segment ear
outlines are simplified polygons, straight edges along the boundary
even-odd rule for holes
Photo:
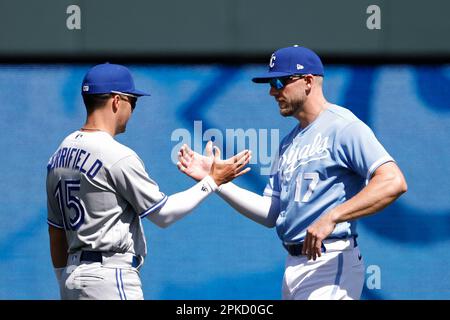
[[[314,81],[314,79],[315,81],[314,76],[310,75],[309,75],[305,76],[305,78],[306,84],[309,89],[311,89]]]
[[[117,113],[119,109],[119,107],[120,99],[118,95],[114,95],[112,100],[111,101],[111,105],[113,113]]]

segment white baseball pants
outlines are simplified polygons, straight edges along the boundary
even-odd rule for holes
[[[365,277],[365,267],[358,246],[354,247],[354,243],[353,238],[343,240],[323,240],[326,251],[314,261],[312,259],[308,261],[306,256],[287,256],[282,288],[282,300],[330,300],[353,299],[360,299]]]
[[[121,262],[120,259],[110,260],[106,263],[96,262],[81,262],[79,259],[79,253],[69,255],[68,264],[63,273],[60,284],[60,292],[62,300],[143,300],[142,286],[138,269]]]

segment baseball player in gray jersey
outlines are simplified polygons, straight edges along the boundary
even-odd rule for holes
[[[263,197],[229,183],[220,186],[216,191],[220,196],[243,215],[267,227],[275,227],[287,254],[282,290],[282,299],[360,299],[364,281],[364,266],[357,242],[356,219],[375,213],[391,203],[407,190],[405,179],[395,162],[378,141],[371,130],[349,110],[330,103],[324,98],[322,90],[324,72],[321,60],[313,51],[303,47],[293,46],[278,50],[271,55],[268,73],[252,79],[257,83],[269,83],[271,96],[277,101],[281,116],[293,116],[299,121],[298,125],[282,140]],[[178,166],[181,171],[198,180],[202,179],[210,172],[206,169],[215,162],[211,155],[201,156],[185,146],[180,149]]]
[[[217,160],[210,174],[188,190],[169,196],[160,191],[158,185],[148,175],[142,161],[134,151],[114,140],[114,136],[123,132],[139,97],[149,94],[135,89],[134,82],[129,70],[124,66],[106,63],[90,68],[83,81],[82,93],[87,112],[87,120],[83,127],[67,136],[50,159],[47,166],[47,184],[48,219],[51,255],[59,285],[62,299],[143,299],[139,270],[142,265],[147,252],[141,220],[146,217],[160,227],[166,227],[185,216],[220,185],[247,172],[249,168],[244,168],[250,158],[250,153],[246,150],[226,161]]]

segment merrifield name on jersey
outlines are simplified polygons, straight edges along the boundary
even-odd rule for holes
[[[82,149],[74,148],[68,148],[64,147],[57,150],[57,151],[51,158],[47,166],[48,172],[56,168],[67,168],[80,171],[82,173],[87,174],[90,178],[94,178],[103,165],[101,161],[97,159],[94,161],[88,161],[91,155],[92,154]]]

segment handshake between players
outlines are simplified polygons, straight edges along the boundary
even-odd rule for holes
[[[185,143],[180,149],[178,153],[178,161],[177,166],[179,170],[195,180],[199,181],[206,177],[209,174],[218,186],[231,181],[231,180],[244,174],[250,171],[250,167],[244,168],[249,162],[251,158],[251,150],[246,150],[242,151],[234,156],[224,160],[221,159],[221,151],[217,146],[213,146],[212,141],[209,141],[206,146],[205,151],[205,156],[192,151]]]

